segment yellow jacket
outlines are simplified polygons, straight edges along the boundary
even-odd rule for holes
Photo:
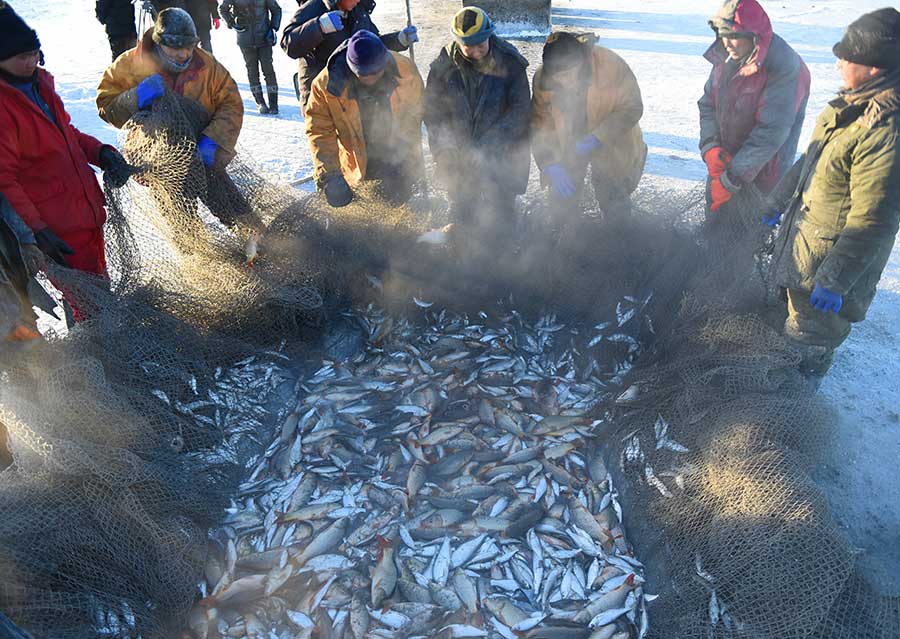
[[[643,172],[647,151],[638,122],[643,114],[643,105],[639,86],[633,73],[625,61],[611,50],[596,45],[596,37],[582,35],[581,40],[590,53],[591,65],[591,78],[587,93],[586,114],[589,134],[595,135],[602,145],[592,156],[592,165],[612,180],[621,181],[629,193],[635,190]],[[536,162],[541,169],[553,163],[569,164],[572,159],[564,156],[565,151],[572,149],[577,141],[563,109],[557,87],[547,86],[544,80],[544,69],[541,65],[534,76],[531,121],[533,150]]]
[[[307,133],[314,161],[316,183],[321,185],[325,176],[341,173],[352,187],[365,179],[368,160],[361,116],[357,100],[352,96],[345,56],[339,53],[331,57],[328,65],[313,81],[305,115]],[[418,68],[406,57],[392,51],[393,64],[389,63],[386,73],[394,76],[397,85],[390,97],[391,110],[395,119],[395,136],[398,141],[398,155],[409,176],[418,177],[423,171],[421,128],[423,119],[423,102],[424,86]]]
[[[157,73],[162,76],[167,87],[180,95],[201,105],[211,119],[200,132],[215,141],[228,158],[233,157],[243,118],[243,102],[236,84],[225,67],[210,54],[199,48],[195,49],[192,62],[186,71],[174,76],[164,71],[162,65],[153,53],[152,28],[145,33],[139,46],[121,55],[105,72],[99,85],[96,100],[100,117],[119,129],[138,111],[135,89],[142,80]]]

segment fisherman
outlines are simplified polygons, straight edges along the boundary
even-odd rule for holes
[[[299,61],[299,72],[294,78],[295,89],[302,106],[305,107],[308,101],[313,80],[326,66],[333,53],[356,32],[366,30],[378,35],[378,29],[372,21],[371,14],[375,8],[375,0],[305,0],[282,33],[281,46],[288,56]],[[405,51],[418,40],[417,29],[411,25],[402,30],[379,36],[387,48],[393,51]]]
[[[783,331],[802,353],[801,371],[817,382],[831,367],[835,350],[849,335],[852,323],[864,320],[882,273],[890,257],[900,222],[900,13],[894,8],[884,8],[864,15],[848,27],[842,40],[833,47],[844,86],[819,117],[807,153],[794,165],[772,194],[773,210],[765,220],[775,224],[783,211],[783,225],[774,252],[774,273],[778,283],[787,290],[787,318]]]
[[[198,35],[200,47],[207,52],[212,54],[211,37],[211,28],[220,29],[220,19],[216,0],[150,0],[151,16],[155,21],[159,13],[168,8],[181,8],[189,13],[193,21]]]
[[[139,111],[148,110],[168,92],[203,114],[203,120],[196,132],[198,157],[205,169],[208,186],[200,198],[226,226],[232,226],[249,213],[249,206],[227,174],[226,168],[235,155],[235,146],[241,129],[243,117],[243,103],[237,86],[227,70],[211,54],[197,48],[199,40],[190,15],[181,8],[169,8],[158,14],[155,24],[144,35],[139,46],[123,55],[106,70],[98,88],[96,100],[100,117],[120,129]]]
[[[38,36],[6,3],[0,9],[0,189],[18,215],[33,233],[36,245],[50,258],[64,266],[104,276],[106,269],[103,227],[106,217],[104,194],[89,163],[101,167],[110,186],[119,187],[127,181],[133,170],[114,147],[106,145],[74,128],[55,87],[53,77],[38,65],[42,58]]]
[[[531,161],[528,135],[531,109],[530,91],[526,70],[528,62],[513,45],[498,37],[490,17],[479,7],[465,7],[456,14],[452,23],[454,41],[442,49],[430,68],[425,95],[425,120],[430,148],[436,164],[436,172],[447,188],[452,205],[452,216],[456,222],[471,223],[479,212],[492,218],[477,221],[510,224],[515,220],[515,196],[526,191]]]
[[[278,114],[278,89],[276,76],[273,64],[273,50],[276,38],[276,34],[280,27],[282,12],[277,0],[225,0],[218,10],[229,29],[237,29],[237,41],[246,65],[251,92],[261,114]],[[268,98],[268,105],[265,100],[260,80],[260,67],[265,78]]]
[[[314,81],[307,109],[306,126],[314,162],[316,183],[332,207],[348,205],[354,197],[351,188],[366,180],[380,180],[380,193],[389,204],[401,204],[409,199],[413,182],[422,174],[421,130],[423,115],[423,82],[416,67],[408,58],[388,50],[376,33],[364,30],[357,32],[332,55],[327,67]]]
[[[700,150],[708,169],[707,198],[710,210],[716,212],[745,185],[753,184],[767,195],[794,162],[810,90],[810,72],[801,58],[782,38],[774,34],[769,18],[757,0],[726,0],[720,10],[708,22],[718,37],[704,55],[714,65],[699,103],[700,116]]]
[[[543,63],[538,69],[533,80],[532,139],[534,156],[542,177],[542,183],[551,187],[552,209],[564,212],[565,220],[572,217],[581,198],[588,167],[590,167],[595,195],[605,215],[614,218],[631,211],[630,195],[636,189],[643,172],[647,151],[639,124],[643,111],[641,92],[635,77],[626,62],[611,50],[598,45],[596,36],[559,31],[548,36],[543,51]]]
[[[135,25],[135,12],[133,3],[129,0],[97,0],[95,6],[95,14],[99,22],[104,25],[108,38],[113,60],[126,51],[137,46],[137,31]]]

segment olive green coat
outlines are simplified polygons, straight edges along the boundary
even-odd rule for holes
[[[900,219],[900,82],[895,80],[865,99],[846,94],[832,101],[819,117],[808,149],[771,194],[774,209],[785,212],[782,230],[775,248],[774,276],[782,287],[809,292],[818,284],[845,297],[840,314],[851,322],[862,321],[874,297],[877,284],[891,253]]]

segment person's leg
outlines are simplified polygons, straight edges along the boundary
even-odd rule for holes
[[[597,166],[593,166],[591,180],[596,198],[606,220],[614,220],[623,218],[631,213],[631,203],[630,196],[626,191],[623,184],[611,179],[601,172]]]
[[[132,36],[118,37],[109,36],[109,41],[113,62],[123,53],[137,46],[137,38]]]
[[[269,113],[274,114],[278,114],[278,86],[273,61],[273,47],[269,46],[265,46],[258,49],[258,55],[260,64],[265,80],[267,89]]]
[[[834,350],[844,342],[851,332],[851,323],[839,314],[821,312],[809,303],[810,292],[788,289],[787,294],[788,315],[784,325],[785,336],[800,350],[802,359],[800,369],[803,374],[810,377],[822,377],[827,373],[834,359]]]
[[[209,53],[213,53],[211,42],[211,31],[208,29],[204,30],[198,30],[198,36],[200,39],[200,47]]]
[[[251,93],[257,105],[260,113],[265,114],[269,111],[263,96],[262,88],[260,83],[259,64],[259,49],[252,47],[240,47],[247,72]]]

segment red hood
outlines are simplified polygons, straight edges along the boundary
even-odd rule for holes
[[[757,40],[757,54],[748,62],[760,65],[764,62],[774,35],[769,17],[757,0],[726,0],[717,14],[710,19],[710,25],[718,32],[720,28],[737,33],[753,33]]]

